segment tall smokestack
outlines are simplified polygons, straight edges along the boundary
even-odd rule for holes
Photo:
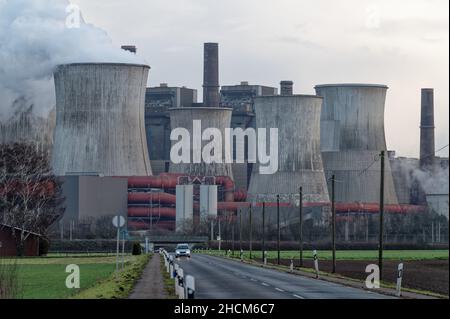
[[[280,95],[285,96],[289,96],[293,95],[293,81],[281,81],[280,84]]]
[[[218,43],[204,43],[204,73],[203,96],[203,103],[205,107],[219,107],[219,103],[220,99],[219,94],[219,66],[218,47]]]
[[[421,168],[428,168],[432,166],[434,162],[435,154],[435,139],[434,112],[434,89],[428,88],[424,88],[421,92],[421,122],[420,131],[421,129],[420,138],[420,162]]]

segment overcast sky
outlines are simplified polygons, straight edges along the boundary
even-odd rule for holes
[[[417,157],[419,150],[420,88],[425,87],[435,87],[436,119],[436,148],[446,145],[449,140],[449,50],[449,4],[447,0],[258,0],[72,0],[80,6],[86,21],[104,29],[118,46],[122,44],[134,44],[151,67],[149,85],[155,86],[162,82],[178,86],[186,86],[198,89],[201,97],[203,42],[220,42],[220,81],[222,85],[236,84],[241,81],[278,87],[280,80],[294,80],[296,93],[313,93],[315,84],[347,82],[377,83],[389,85],[385,117],[388,148],[397,151],[397,155]],[[448,156],[448,147],[437,155]]]

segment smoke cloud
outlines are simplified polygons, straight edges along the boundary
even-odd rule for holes
[[[443,167],[439,165],[435,165],[431,170],[423,170],[419,168],[419,160],[408,159],[404,159],[399,161],[394,162],[392,168],[393,170],[398,172],[404,181],[406,187],[409,188],[414,187],[414,183],[418,183],[422,191],[426,194],[449,194],[449,167]]]
[[[75,6],[71,5],[68,0],[0,0],[0,121],[8,121],[18,117],[23,112],[31,112],[38,117],[47,117],[55,105],[55,99],[53,79],[53,71],[57,65],[68,63],[93,62],[136,63],[144,65],[145,61],[113,44],[106,32],[85,22]]]

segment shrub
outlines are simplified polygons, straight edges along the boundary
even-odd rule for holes
[[[133,242],[132,255],[141,255],[142,251],[140,243],[136,242],[134,244]]]
[[[49,240],[41,237],[40,239],[39,237],[39,256],[43,256],[48,254],[49,246]]]

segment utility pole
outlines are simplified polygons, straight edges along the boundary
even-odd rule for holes
[[[277,198],[277,260],[278,266],[280,263],[280,225],[280,196],[278,193]]]
[[[234,256],[235,244],[235,219],[234,217],[236,216],[233,216],[232,223],[232,256]]]
[[[249,247],[250,253],[249,251],[250,261],[252,258],[252,239],[253,241],[252,232],[253,231],[252,224],[252,206],[250,203],[249,212],[249,217],[250,233],[249,237],[250,237]]]
[[[219,244],[218,242],[219,246],[219,251],[221,251],[221,243],[222,239],[221,234],[221,221],[219,217],[218,222],[218,234]]]
[[[262,247],[261,245],[262,251],[262,261],[264,264],[265,244],[265,202],[263,202],[262,205],[263,205],[262,208]]]
[[[332,185],[331,189],[332,189],[331,199],[332,219],[332,273],[336,273],[336,220],[335,199],[335,175],[332,175],[331,183]]]
[[[384,181],[385,159],[385,152],[381,151],[380,156],[381,160],[381,164],[380,187],[380,199],[379,208],[380,212],[379,224],[380,222],[379,229],[379,258],[378,262],[380,274],[380,282],[381,282],[383,274],[383,246],[384,224]]]
[[[299,267],[303,267],[303,189],[301,186],[299,189],[299,242],[300,256],[300,260]]]
[[[240,234],[239,235],[240,247],[240,251],[242,251],[242,211],[243,210],[239,209],[239,220],[240,218],[239,226],[239,230]]]
[[[214,231],[213,226],[214,228],[213,219],[211,219],[210,224],[211,222],[210,226],[211,230],[210,229],[211,237],[211,241],[214,241]]]

